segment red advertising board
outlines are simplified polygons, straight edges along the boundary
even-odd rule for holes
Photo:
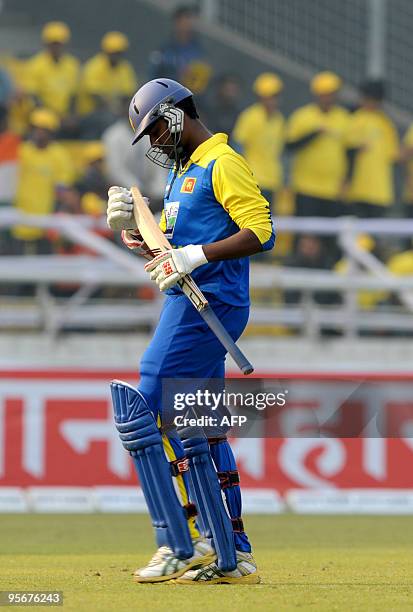
[[[120,445],[113,421],[108,381],[114,378],[121,378],[132,383],[137,382],[134,372],[59,371],[34,371],[0,372],[0,486],[17,487],[42,486],[74,486],[78,487],[134,485],[136,480],[129,456]],[[401,438],[366,437],[362,438],[241,438],[231,441],[238,460],[243,488],[277,489],[281,494],[292,488],[354,488],[413,489],[413,470],[409,468],[413,459],[413,436]],[[401,377],[392,377],[389,381],[388,403],[392,407],[397,406],[403,410],[412,394],[413,383]],[[317,390],[320,386],[314,385],[308,404],[314,406],[321,401]],[[409,410],[403,427],[410,427]]]

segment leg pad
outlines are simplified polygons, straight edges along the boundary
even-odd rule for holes
[[[177,557],[183,559],[191,557],[193,553],[193,546],[189,531],[186,512],[179,502],[172,482],[170,465],[165,456],[161,434],[145,399],[139,391],[122,381],[112,381],[111,386],[112,399],[114,410],[115,424],[124,448],[129,451],[133,459],[153,523],[157,532],[161,530],[166,531],[166,539]]]
[[[182,441],[189,462],[193,491],[199,512],[205,515],[204,522],[208,525],[212,533],[214,546],[218,557],[218,566],[225,571],[233,571],[237,566],[233,530],[231,521],[224,506],[220,486],[215,468],[213,464],[207,438],[189,438]]]

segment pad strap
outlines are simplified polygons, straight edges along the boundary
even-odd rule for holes
[[[189,463],[187,458],[186,457],[182,457],[182,458],[177,459],[170,462],[170,464],[172,476],[176,477],[188,471],[189,469]]]
[[[190,502],[186,504],[183,507],[186,513],[187,519],[189,519],[197,516],[198,514],[197,508],[195,504]]]
[[[240,483],[240,479],[239,474],[237,470],[231,471],[225,471],[217,472],[218,477],[220,482],[221,488],[224,489],[231,487],[238,486]]]
[[[223,437],[214,437],[208,438],[208,442],[210,446],[213,445],[220,444],[227,441],[227,437],[225,436]]]
[[[241,517],[236,517],[238,518],[232,518],[231,521],[234,533],[243,533],[244,531],[244,526],[243,521]]]

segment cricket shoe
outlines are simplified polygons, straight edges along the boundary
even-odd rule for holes
[[[197,569],[209,564],[216,559],[216,555],[215,551],[206,540],[200,538],[193,541],[193,556],[187,559],[178,559],[169,547],[161,547],[155,554],[147,566],[136,571],[134,575],[134,580],[140,583],[157,582],[172,580],[181,576],[190,569]]]
[[[162,562],[163,559],[172,554],[172,549],[167,546],[160,546],[157,550],[152,557],[149,562],[145,567],[139,568],[132,574],[136,577],[140,576],[141,571],[147,568],[155,566]]]
[[[201,584],[205,585],[218,584],[257,584],[261,581],[260,577],[257,573],[257,569],[255,561],[251,553],[237,551],[237,566],[235,570],[231,571],[222,571],[215,562],[198,569],[192,569],[186,572],[180,577],[175,580],[176,583],[188,585],[192,585]]]

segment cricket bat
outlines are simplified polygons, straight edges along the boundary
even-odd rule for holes
[[[251,374],[254,369],[252,365],[236,344],[215,314],[204,295],[190,275],[187,275],[177,282],[181,289],[226,349],[240,369],[245,375]],[[131,188],[134,206],[133,213],[140,233],[148,248],[152,253],[155,256],[164,251],[172,249],[172,246],[158,225],[150,209],[143,198],[138,188],[135,186]]]

